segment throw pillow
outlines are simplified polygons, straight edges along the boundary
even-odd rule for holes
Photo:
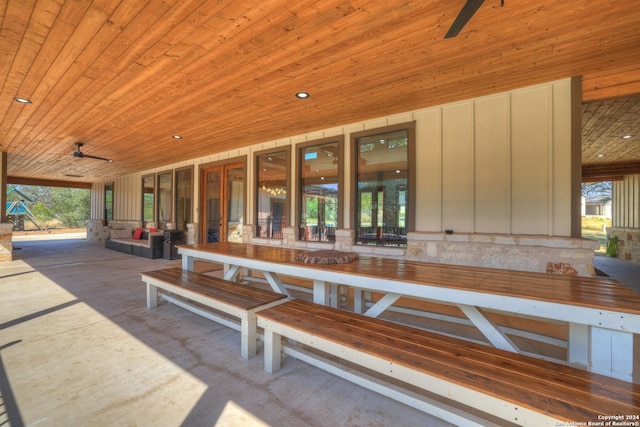
[[[132,238],[135,240],[140,240],[142,235],[143,229],[141,228],[136,228],[135,230]]]

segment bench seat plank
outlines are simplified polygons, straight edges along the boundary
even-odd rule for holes
[[[259,288],[249,285],[242,285],[222,279],[199,273],[189,271],[178,268],[170,268],[166,269],[156,270],[143,273],[144,276],[173,284],[197,294],[211,298],[225,301],[225,303],[244,310],[250,310],[269,303],[285,298],[286,296],[272,291]]]
[[[563,421],[597,421],[600,414],[637,414],[640,406],[640,385],[618,380],[571,367],[431,333],[414,328],[298,300],[294,300],[258,313],[258,325],[278,333],[277,325],[284,325],[284,331],[293,329],[312,336],[311,341],[326,340],[348,349],[391,363],[391,372],[401,366],[422,374],[441,379],[536,412],[541,412],[555,419]],[[418,380],[417,386],[429,389]]]
[[[252,286],[228,281],[200,273],[183,270],[179,268],[169,268],[141,273],[142,280],[147,283],[147,308],[157,307],[160,289],[167,293],[179,296],[240,319],[241,345],[241,355],[245,358],[253,357],[256,353],[256,342],[257,338],[255,313],[259,310],[277,304],[286,300],[288,296]],[[163,298],[191,311],[223,324],[236,328],[235,324],[213,313],[207,313],[189,303],[178,300],[169,295],[163,294]]]

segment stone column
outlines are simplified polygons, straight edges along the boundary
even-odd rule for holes
[[[7,261],[12,261],[12,242],[13,224],[9,223],[6,216],[6,203],[7,181],[7,152],[0,152],[0,221],[0,262]]]
[[[347,229],[339,229],[335,231],[336,238],[334,246],[335,250],[349,252],[353,250],[353,245],[355,237],[355,230]]]
[[[7,223],[8,221],[6,214],[6,204],[7,182],[7,152],[0,152],[0,205],[3,209],[0,209],[0,223]]]
[[[188,223],[187,226],[187,230],[185,230],[186,236],[186,243],[189,244],[194,244],[199,242],[197,234],[197,223]]]
[[[0,262],[12,261],[12,240],[13,224],[9,223],[0,223]]]
[[[109,236],[109,228],[103,225],[103,220],[86,220],[86,237],[87,241],[98,243],[103,243]]]

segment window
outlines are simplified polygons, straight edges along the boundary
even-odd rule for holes
[[[155,214],[154,210],[155,206],[155,175],[149,175],[142,177],[142,192],[143,198],[142,202],[143,226],[146,226],[146,222],[153,222],[155,219]]]
[[[188,224],[193,222],[192,217],[193,184],[193,166],[176,170],[175,175],[176,201],[175,211],[176,215],[176,229],[186,231]]]
[[[105,185],[104,200],[104,217],[105,225],[109,225],[109,222],[113,220],[113,190],[114,184],[110,183]]]
[[[341,164],[342,158],[343,136],[312,142],[299,145],[297,151],[298,179],[299,184],[297,207],[297,216],[299,223],[299,240],[335,242],[335,230],[341,226],[342,210],[342,169]]]
[[[357,245],[371,245],[405,247],[407,234],[413,228],[412,193],[415,189],[413,174],[415,159],[414,139],[415,131],[415,123],[410,123],[369,131],[352,134],[352,180],[355,197],[354,221]]]
[[[288,224],[289,200],[289,183],[288,179],[289,173],[289,149],[256,154],[256,169],[257,184],[256,195],[256,237],[262,237],[283,239],[283,230]]]
[[[165,229],[167,224],[171,222],[172,214],[172,171],[160,173],[157,176],[157,186],[158,190],[157,199],[158,228]]]

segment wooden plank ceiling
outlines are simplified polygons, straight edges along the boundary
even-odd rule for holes
[[[499,0],[487,0],[456,38],[443,39],[465,0],[296,0],[236,0],[0,0],[0,150],[8,152],[8,174],[12,180],[32,181],[51,180],[93,182],[256,143],[424,107],[455,101],[581,74],[585,107],[585,166],[610,168],[618,164],[640,165],[640,134],[637,96],[640,92],[640,10],[635,2],[626,0],[575,2],[551,0],[506,0],[502,8]],[[71,156],[76,142],[84,142],[83,153],[113,159],[113,163]],[[621,149],[618,133],[637,135]],[[308,91],[312,96],[304,101],[294,97],[298,91]],[[14,97],[28,98],[32,104],[15,103]],[[621,103],[607,99],[625,97]],[[617,130],[609,136],[604,129]]]

